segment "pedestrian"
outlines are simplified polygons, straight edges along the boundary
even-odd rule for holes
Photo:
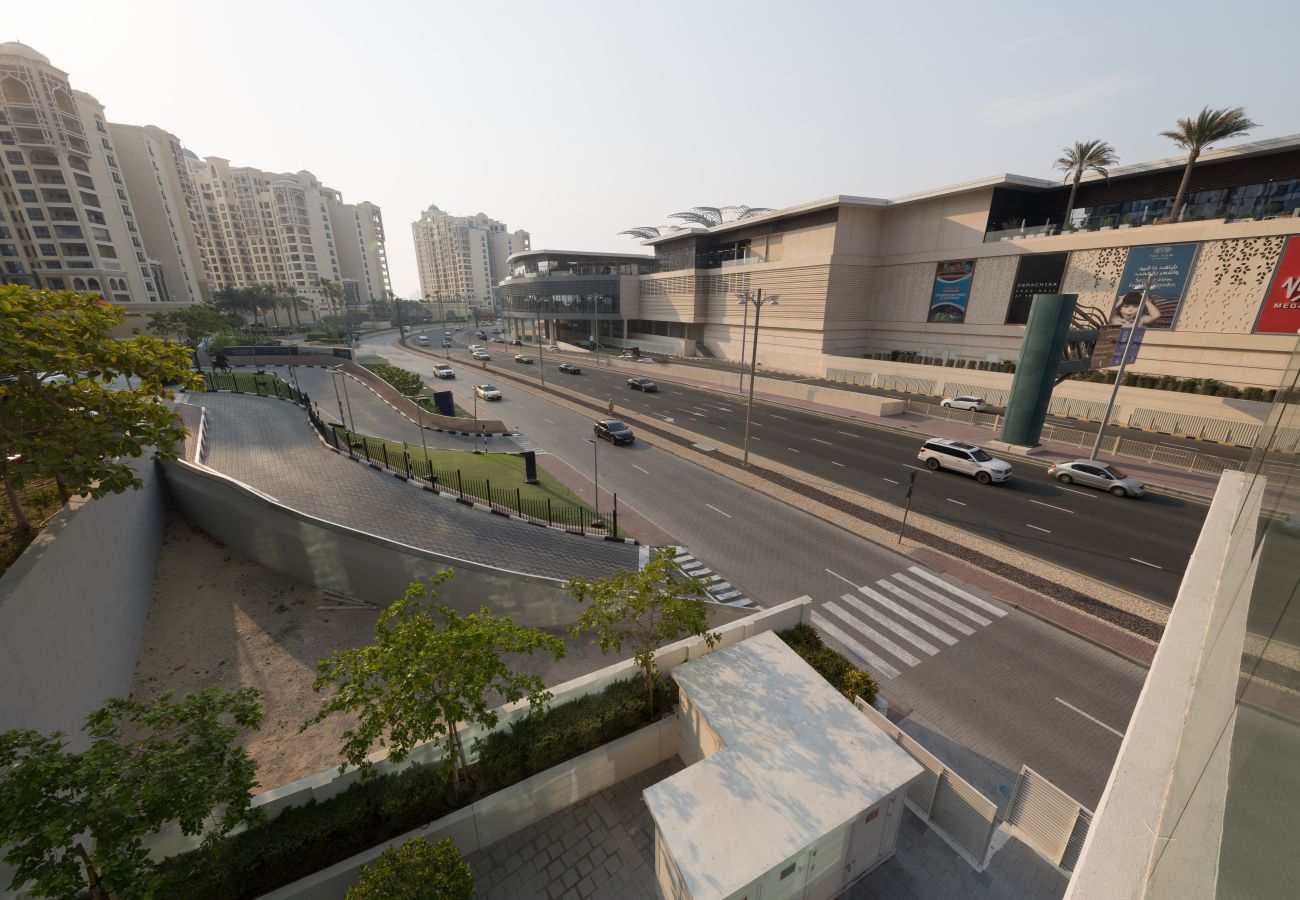
[[[615,412],[615,408],[614,401],[610,397],[607,407],[609,416],[613,416]]]

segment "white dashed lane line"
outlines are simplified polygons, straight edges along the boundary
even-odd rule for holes
[[[632,464],[632,467],[645,474],[650,474],[647,470],[635,464]]]
[[[707,507],[721,514],[730,519],[732,516],[724,511],[710,504],[705,503]]]
[[[831,461],[831,464],[838,467],[845,467],[845,464],[839,462],[833,461]]]
[[[1124,733],[1114,728],[1066,701],[1056,696],[1055,700],[1084,718],[1105,729],[1118,737],[1123,738]]]
[[[820,439],[814,438],[810,438],[810,440],[829,446],[833,446],[832,442],[827,441]]]
[[[1047,529],[1027,523],[1025,523],[1027,527],[1041,532],[1050,534],[1052,532]]]
[[[884,476],[883,480],[895,485],[899,484],[899,482],[893,479],[888,478]]]
[[[966,506],[967,504],[961,501],[955,500],[951,498],[945,498],[948,502],[953,503],[957,505]]]
[[[791,452],[795,453],[799,453],[800,451],[794,448],[788,447],[786,449]]]
[[[771,414],[772,418],[778,419],[786,421],[789,421],[788,417],[783,416],[775,414]]]
[[[1069,514],[1074,514],[1074,511],[1061,507],[1035,500],[1029,498],[1029,502],[1052,509]]]
[[[1131,561],[1133,561],[1145,566],[1160,570],[1162,570],[1162,567],[1158,565],[1136,558],[1130,557]]]

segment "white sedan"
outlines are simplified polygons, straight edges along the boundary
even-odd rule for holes
[[[994,412],[996,408],[980,397],[962,395],[951,398],[947,398],[941,401],[941,406],[946,408],[963,409],[983,413]]]
[[[490,384],[481,384],[475,386],[474,390],[476,395],[485,400],[498,400],[502,399],[502,395],[499,389]]]

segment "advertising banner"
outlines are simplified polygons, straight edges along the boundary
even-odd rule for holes
[[[976,260],[941,261],[937,266],[927,322],[958,324],[964,322]]]
[[[1291,237],[1284,246],[1278,265],[1255,327],[1255,333],[1296,334],[1300,329],[1300,239]]]
[[[1198,245],[1194,243],[1131,247],[1125,270],[1110,313],[1109,324],[1125,326],[1135,323],[1140,326],[1161,329],[1171,328],[1186,288]],[[1152,277],[1145,304],[1140,296],[1148,276]]]
[[[1068,256],[1067,252],[1021,255],[1012,290],[1005,324],[1023,325],[1027,322],[1033,298],[1036,294],[1059,294]]]

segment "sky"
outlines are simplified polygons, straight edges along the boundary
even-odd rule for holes
[[[9,4],[0,20],[0,41],[18,39],[40,51],[105,106],[110,121],[165,127],[196,153],[271,171],[309,170],[351,202],[368,200],[382,206],[393,287],[399,297],[419,295],[410,225],[430,203],[459,216],[480,212],[531,233],[533,248],[641,251],[622,228],[670,223],[669,214],[700,205],[788,206],[838,194],[885,198],[1005,172],[1050,179],[1062,147],[1076,140],[1108,139],[1126,164],[1174,156],[1178,151],[1157,133],[1205,107],[1243,106],[1258,125],[1248,140],[1300,133],[1294,54],[1279,36],[1298,31],[1300,5],[1284,0],[1145,2],[1096,9],[1038,2],[746,2],[466,2],[180,2],[67,0]]]

